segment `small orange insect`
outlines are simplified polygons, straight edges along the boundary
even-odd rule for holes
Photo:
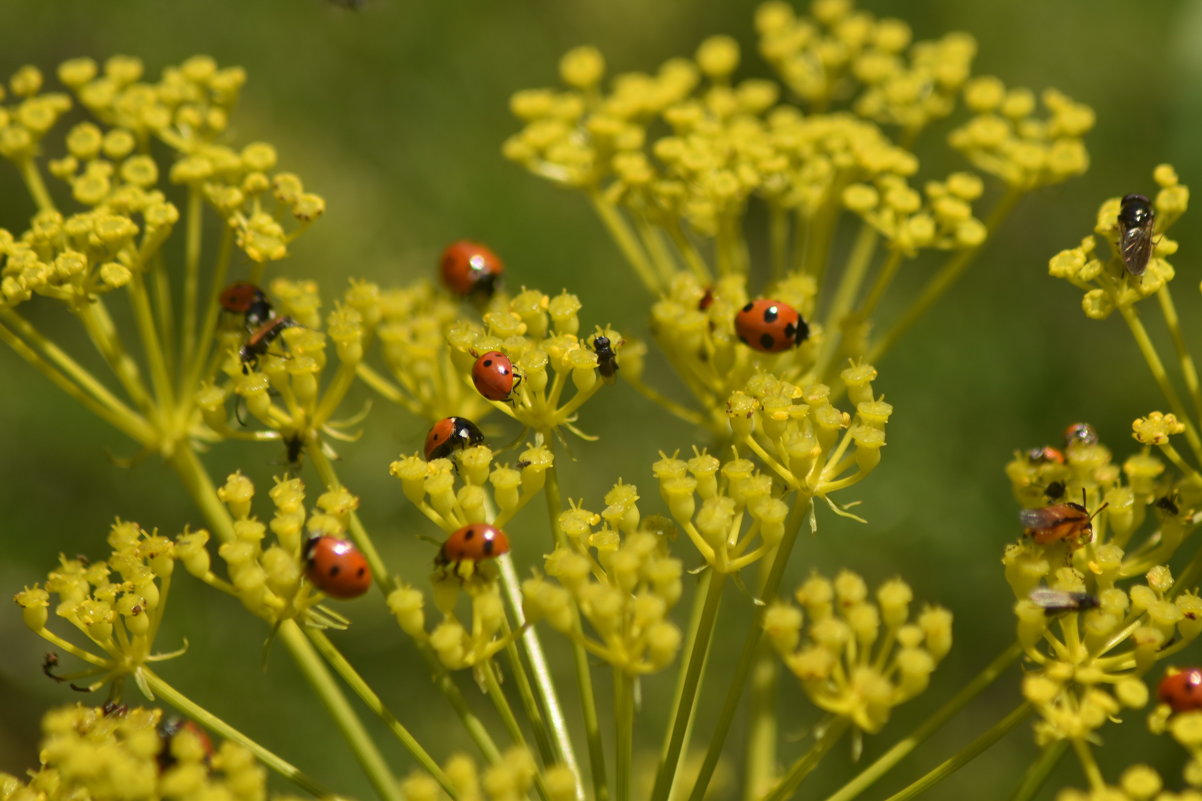
[[[1091,515],[1081,503],[1065,502],[1034,509],[1024,509],[1019,511],[1019,518],[1024,527],[1024,535],[1032,538],[1037,544],[1046,545],[1063,540],[1071,548],[1079,547],[1093,538],[1092,520],[1106,505],[1106,503]]]

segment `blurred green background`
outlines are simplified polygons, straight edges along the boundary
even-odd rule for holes
[[[755,53],[751,3],[619,0],[513,3],[368,1],[356,12],[319,0],[122,0],[4,0],[0,7],[5,76],[26,62],[50,72],[64,58],[125,53],[143,57],[150,75],[197,52],[246,67],[250,76],[233,128],[238,141],[270,140],[279,148],[281,168],[295,170],[328,201],[328,214],[301,239],[282,271],[324,281],[328,297],[353,275],[392,285],[430,274],[444,243],[464,236],[488,241],[508,262],[510,284],[577,292],[585,302],[582,321],[645,336],[645,304],[630,294],[627,270],[582,198],[556,190],[500,158],[499,143],[516,128],[506,104],[514,89],[555,83],[559,54],[578,43],[597,44],[614,71],[652,68],[715,33],[728,33],[744,44],[743,76],[768,74]],[[883,466],[856,491],[867,527],[821,515],[822,533],[801,543],[794,576],[850,566],[874,583],[899,573],[914,585],[917,598],[946,604],[957,613],[957,644],[926,696],[902,709],[885,733],[865,745],[866,759],[876,755],[990,660],[1012,638],[1011,596],[1000,575],[1000,550],[1019,533],[1002,466],[1014,450],[1054,442],[1067,422],[1088,419],[1121,456],[1131,452],[1130,419],[1163,405],[1119,320],[1092,324],[1079,312],[1079,292],[1046,276],[1047,257],[1087,235],[1102,198],[1151,190],[1152,166],[1171,160],[1189,185],[1202,162],[1202,3],[1067,0],[1045,3],[875,0],[867,10],[908,20],[919,39],[967,29],[981,44],[974,72],[1037,89],[1052,85],[1097,109],[1099,126],[1087,139],[1094,165],[1085,178],[1029,196],[969,274],[882,365],[878,388],[895,407]],[[133,450],[6,350],[0,350],[0,508],[3,512],[0,596],[42,578],[60,553],[100,555],[106,529],[115,516],[173,533],[200,518],[178,485],[151,459],[127,471],[111,462]],[[184,576],[173,587],[163,651],[189,640],[190,654],[161,667],[167,679],[340,791],[366,798],[372,793],[280,648],[265,673],[258,668],[265,628],[230,600],[207,593]],[[574,462],[565,465],[565,493],[599,508],[601,494],[618,476],[643,487],[645,513],[659,511],[649,468],[658,450],[689,449],[691,435],[620,384],[588,406],[580,424],[603,440],[571,445]],[[433,550],[414,535],[436,533],[408,509],[386,469],[389,458],[418,449],[425,426],[377,403],[363,440],[341,447],[343,473],[392,563],[419,582]],[[44,644],[24,628],[15,605],[0,606],[0,770],[18,772],[34,764],[38,717],[46,707],[81,699],[40,675]],[[346,605],[355,626],[337,639],[387,700],[407,708],[428,680],[407,640],[372,601]],[[867,797],[880,797],[942,759],[1018,702],[1016,670]],[[1007,793],[1036,751],[1024,726],[983,759],[935,789],[930,798],[970,798],[986,785]],[[1172,232],[1181,245],[1177,296],[1191,342],[1197,342],[1196,229],[1188,218]],[[282,456],[274,450],[229,444],[205,458],[215,476],[240,465],[266,490]],[[467,746],[437,699],[408,723],[439,757]],[[1138,713],[1127,727],[1106,729],[1105,764],[1121,766],[1152,757]],[[785,678],[781,709],[785,757],[801,753],[813,715]],[[20,231],[32,208],[13,170],[0,168],[0,225]],[[857,767],[841,748],[813,780],[815,793],[833,788]],[[741,643],[743,595],[730,594],[724,623]],[[410,770],[406,755],[380,734],[399,775]],[[639,724],[643,746],[658,747],[660,723]],[[1168,784],[1176,786],[1181,757],[1163,750]],[[668,695],[670,680],[646,682],[645,699]],[[923,260],[906,273],[911,284],[936,262]],[[1082,785],[1076,766],[1066,761],[1061,780]],[[697,741],[706,733],[716,699],[703,709]],[[958,164],[947,156],[926,175],[941,174]],[[523,519],[542,527],[541,508]],[[704,691],[718,697],[721,680]]]

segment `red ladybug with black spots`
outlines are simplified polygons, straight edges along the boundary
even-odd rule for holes
[[[479,428],[469,419],[461,417],[447,417],[436,422],[430,429],[425,440],[424,453],[427,461],[449,457],[454,451],[483,443],[485,438]]]
[[[495,401],[510,401],[510,396],[513,390],[521,381],[521,375],[516,372],[511,361],[507,355],[500,351],[492,350],[479,356],[472,367],[472,377],[474,385],[484,398]]]
[[[348,599],[360,596],[370,588],[372,576],[367,560],[351,542],[328,535],[318,535],[309,539],[305,546],[305,574],[310,583],[325,594],[335,598]]]
[[[444,250],[440,262],[440,275],[445,286],[458,296],[481,295],[489,298],[495,291],[500,278],[504,271],[503,263],[496,253],[483,244],[466,240],[460,240],[451,244]]]
[[[435,560],[436,566],[442,567],[458,564],[465,561],[476,562],[497,557],[510,551],[508,538],[503,531],[489,524],[481,523],[473,523],[455,530],[443,544]]]
[[[735,316],[735,329],[739,339],[754,350],[766,353],[780,353],[798,346],[809,337],[809,327],[798,312],[787,304],[776,300],[761,298],[747,303]]]

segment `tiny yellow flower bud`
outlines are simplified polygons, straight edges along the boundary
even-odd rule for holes
[[[791,605],[782,603],[773,603],[765,612],[763,628],[776,651],[783,656],[795,651],[800,642],[800,632],[803,621],[803,615],[800,609]]]
[[[237,519],[245,519],[249,517],[250,511],[250,505],[254,495],[254,487],[251,481],[240,473],[234,473],[229,476],[225,485],[217,490],[218,498],[230,508],[231,515]]]
[[[27,588],[13,597],[16,602],[22,609],[23,620],[30,629],[36,632],[44,629],[48,618],[49,594],[46,590],[36,586],[31,589]]]
[[[389,609],[395,617],[400,628],[413,638],[421,640],[425,636],[424,623],[424,597],[420,590],[407,585],[401,585],[387,596],[387,604]]]
[[[465,642],[468,634],[456,620],[448,618],[435,627],[428,639],[430,645],[435,651],[441,662],[448,668],[453,670],[461,668],[466,665],[466,655]]]
[[[565,84],[577,89],[589,89],[597,85],[601,80],[605,71],[605,62],[603,56],[595,47],[587,46],[581,46],[568,51],[562,58],[559,65],[560,75]]]

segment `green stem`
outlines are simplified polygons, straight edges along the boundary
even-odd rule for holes
[[[579,617],[574,617],[574,632],[570,637],[578,689],[581,701],[581,710],[584,721],[590,761],[590,770],[594,793],[594,801],[606,801],[609,797],[606,776],[604,748],[589,664],[589,656],[583,644],[583,633]],[[562,507],[562,503],[558,477],[557,465],[555,460],[546,472],[546,482],[544,490],[553,537],[557,546],[564,546],[566,541],[558,520]],[[541,432],[540,437],[546,446],[553,451],[553,437],[551,432]]]
[[[727,576],[710,568],[705,575],[703,592],[699,592],[698,600],[702,602],[694,639],[685,662],[682,666],[682,676],[677,689],[671,724],[667,732],[651,796],[652,801],[664,801],[670,797],[676,778],[681,754],[684,748],[685,734],[689,722],[696,709],[703,669],[708,657],[721,599]]]
[[[203,231],[203,196],[199,184],[189,184],[185,212],[185,258],[183,312],[181,324],[182,331],[181,344],[181,364],[191,364],[201,356],[196,351],[198,333],[196,327],[202,235]]]
[[[465,729],[476,744],[481,753],[489,764],[494,765],[499,763],[501,759],[500,751],[492,739],[486,727],[472,711],[455,683],[452,675],[440,661],[428,645],[419,642],[418,649],[426,661],[436,686],[450,702]]]
[[[38,208],[39,212],[53,211],[55,206],[43,180],[35,159],[30,156],[16,160],[16,164],[30,194]]]
[[[305,633],[321,655],[342,679],[379,718],[383,721],[420,765],[433,777],[447,794],[454,800],[458,797],[457,791],[435,761],[391,711],[331,641],[322,630],[305,628]]]
[[[1185,425],[1185,434],[1196,463],[1202,463],[1202,440],[1193,420],[1187,413],[1179,395],[1170,380],[1155,347],[1134,307],[1130,305],[1118,307],[1158,386],[1178,418]]]
[[[822,759],[830,749],[842,736],[850,726],[850,719],[842,716],[826,722],[819,737],[810,749],[787,770],[773,789],[763,797],[762,801],[783,801],[791,796]]]
[[[182,381],[180,388],[181,397],[194,392],[200,383],[209,360],[209,353],[214,341],[221,310],[216,298],[226,281],[234,245],[234,230],[224,225],[212,278],[212,290],[205,300],[205,309],[199,340],[200,346],[190,362],[184,361],[185,369],[181,371]],[[186,351],[181,358],[188,359]]]
[[[763,633],[762,626],[768,601],[776,596],[790,556],[802,524],[809,514],[812,507],[812,497],[799,494],[795,499],[785,524],[785,531],[759,596],[766,603],[756,608],[753,622],[750,626],[713,733],[709,747],[689,797],[689,801],[702,801],[723,751],[725,740],[738,707],[740,698],[757,651],[757,645]]]
[[[745,753],[746,764],[744,785],[746,801],[757,799],[770,787],[777,770],[778,709],[776,703],[776,694],[780,663],[777,654],[768,642],[761,640],[751,674],[750,683],[750,704]]]
[[[1051,773],[1067,752],[1069,743],[1065,740],[1058,740],[1050,745],[1043,748],[1040,756],[1028,769],[1010,801],[1029,801],[1043,787]]]
[[[622,670],[614,669],[615,741],[616,765],[616,801],[630,801],[631,765],[633,752],[634,714],[634,677]]]
[[[874,255],[879,236],[878,232],[866,223],[862,223],[847,264],[847,268],[843,272],[835,295],[824,321],[825,335],[815,367],[815,375],[823,376],[838,353],[838,345],[842,339],[842,327],[854,304]]]
[[[981,754],[1028,717],[1033,711],[1030,702],[1024,701],[1004,718],[955,754],[925,775],[902,790],[889,797],[886,801],[907,801],[918,796]]]
[[[955,695],[908,736],[896,744],[835,793],[825,801],[850,801],[858,796],[899,763],[997,678],[1021,656],[1022,648],[1017,642],[1008,647]]]
[[[519,723],[508,700],[503,693],[497,675],[498,669],[493,660],[489,660],[478,666],[478,675],[483,677],[485,690],[515,744],[528,751],[529,749]],[[536,771],[534,778],[535,785],[539,795],[544,801],[549,801],[549,796],[541,772]]]
[[[145,283],[145,276],[140,272],[135,272],[129,285],[131,302],[139,335],[147,362],[153,387],[160,406],[166,408],[173,408],[175,403],[174,394],[157,328]],[[186,402],[185,407],[191,408],[191,404]]]
[[[604,199],[598,191],[594,190],[589,193],[590,200],[602,222],[639,279],[650,294],[658,295],[660,288],[646,254],[618,210],[610,203]]]
[[[554,741],[556,758],[570,769],[579,782],[580,772],[561,703],[556,692],[550,668],[537,633],[532,626],[528,626],[522,607],[521,587],[511,558],[503,556],[498,561],[502,591],[516,625],[523,628],[520,639],[534,677],[534,683],[545,714],[545,723],[540,715],[531,715],[532,724],[546,728],[549,723],[549,731],[543,731],[544,735]]]
[[[112,321],[101,299],[78,305],[76,311],[93,343],[113,372],[131,400],[152,420],[159,410],[147,391],[135,362],[124,349]]]
[[[67,394],[101,419],[143,446],[150,446],[157,438],[156,433],[143,418],[114,396],[87,371],[12,311],[0,312],[6,322],[12,323],[23,333],[19,334],[0,323],[0,340]],[[49,359],[44,358],[27,344],[22,335],[33,340]]]
[[[1157,293],[1163,315],[1175,347],[1182,372],[1193,406],[1195,424],[1202,425],[1202,392],[1195,363],[1186,343],[1180,327],[1178,314],[1173,301],[1169,284],[1164,284]]]
[[[867,361],[871,364],[878,364],[880,359],[915,322],[922,317],[939,298],[956,282],[1017,203],[1024,191],[1010,186],[992,211],[986,223],[986,234],[981,244],[959,251],[951,257],[929,282],[903,315],[870,351]]]
[[[403,801],[397,781],[367,731],[309,641],[294,620],[285,620],[278,626],[278,636],[288,649],[294,661],[329,712],[378,795],[386,801]]]
[[[264,747],[190,699],[148,668],[143,666],[140,671],[147,685],[157,697],[162,699],[187,717],[219,735],[224,739],[237,743],[253,753],[256,758],[265,765],[315,797],[326,798],[333,797],[333,793],[293,765]]]
[[[545,716],[540,708],[525,665],[522,660],[521,655],[514,642],[510,641],[504,649],[510,665],[516,690],[522,703],[527,720],[532,729],[540,757],[544,764],[553,764],[559,759],[549,733]],[[511,629],[506,625],[503,630],[504,636],[511,636]]]
[[[1099,792],[1105,789],[1105,781],[1100,769],[1090,749],[1090,745],[1082,738],[1073,738],[1071,743],[1092,790]]]
[[[769,226],[771,265],[770,282],[775,283],[781,280],[786,273],[788,263],[790,214],[786,207],[778,203],[772,202],[769,206]]]

